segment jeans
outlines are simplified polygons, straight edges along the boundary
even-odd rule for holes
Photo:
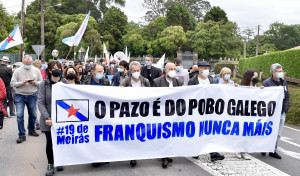
[[[9,112],[10,116],[15,116],[15,109],[13,99],[13,89],[12,87],[8,85],[7,87],[6,85],[6,97],[3,101],[2,99],[2,102],[6,111],[8,112],[7,109],[8,111],[7,106],[7,101],[9,105]]]
[[[277,150],[278,142],[279,142],[281,135],[284,125],[286,116],[285,112],[284,111],[281,115],[280,121],[278,134],[276,143],[275,148],[275,153]]]
[[[24,126],[24,111],[25,105],[27,106],[28,114],[28,131],[30,132],[34,131],[35,127],[36,116],[37,116],[36,109],[37,95],[36,93],[32,95],[27,95],[15,94],[15,100],[17,115],[17,120],[19,133],[19,137],[24,137],[26,136],[25,133],[26,132]]]

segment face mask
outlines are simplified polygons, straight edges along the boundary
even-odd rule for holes
[[[231,75],[229,74],[225,74],[224,79],[226,80],[230,80]]]
[[[181,69],[181,66],[176,66],[176,70],[178,73]]]
[[[30,70],[32,66],[30,65],[24,65],[24,67],[26,70]]]
[[[105,62],[102,62],[103,65],[105,65]]]
[[[99,73],[97,73],[95,78],[98,80],[101,80],[103,78],[103,74]]]
[[[148,61],[146,61],[146,66],[151,66],[152,64],[152,62]]]
[[[119,68],[118,70],[121,74],[122,72],[123,74],[124,70],[123,68]]]
[[[207,77],[209,74],[209,70],[203,70],[202,76],[205,77]]]
[[[172,78],[176,75],[176,73],[173,69],[172,71],[169,71],[168,74],[169,77]]]
[[[282,73],[284,72],[278,72],[276,76],[278,79],[282,79],[284,74]]]
[[[258,78],[256,77],[257,78],[253,78],[252,81],[253,85],[256,85],[258,82]]]
[[[61,76],[61,70],[57,69],[56,69],[52,71],[52,75],[55,77],[57,77]]]
[[[79,72],[79,75],[82,75],[83,73],[84,72]]]
[[[111,68],[114,68],[115,66],[116,65],[111,65]]]
[[[72,80],[74,80],[76,76],[74,73],[71,73],[67,75],[67,79]]]
[[[131,75],[136,79],[138,79],[140,75],[140,72],[135,72]]]

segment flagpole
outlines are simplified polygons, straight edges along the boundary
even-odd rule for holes
[[[74,60],[76,59],[75,56],[76,58],[76,53],[75,46],[74,44]]]
[[[72,45],[65,59],[66,61],[73,47]]]

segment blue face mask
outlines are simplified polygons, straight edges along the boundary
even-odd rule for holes
[[[181,69],[181,66],[176,66],[176,70],[178,73]]]
[[[30,65],[24,65],[24,67],[26,70],[30,70],[32,66]]]
[[[283,74],[284,76],[283,72],[278,72],[276,76],[279,80],[280,79],[283,78]]]
[[[231,75],[229,74],[225,74],[224,79],[226,80],[230,80]]]
[[[104,75],[100,73],[97,73],[95,78],[98,80],[101,80],[102,79]]]
[[[146,66],[151,66],[152,64],[152,62],[148,61],[146,61]]]

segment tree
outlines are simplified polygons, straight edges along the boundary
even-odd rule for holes
[[[101,36],[102,34],[104,42],[109,42],[109,50],[112,52],[117,52],[117,51],[122,49],[122,36],[126,34],[125,28],[127,25],[127,18],[125,14],[119,9],[115,7],[113,7],[108,9],[104,16],[103,20],[101,23]]]
[[[196,25],[196,21],[194,17],[191,13],[189,13],[186,7],[182,4],[176,4],[178,5],[173,5],[168,9],[166,17],[167,17],[167,24],[170,26],[182,26],[185,32],[189,30],[194,30]]]
[[[125,5],[126,0],[93,0],[93,2],[98,8],[102,13],[103,14],[104,14],[108,11],[109,7],[107,6],[112,6],[110,5],[115,4],[122,6],[123,8]]]
[[[210,20],[217,22],[222,21],[224,23],[228,22],[228,20],[226,12],[224,10],[217,6],[215,6],[209,11],[208,11],[204,17],[204,22],[206,22]]]
[[[241,52],[243,48],[243,45],[242,38],[239,34],[238,29],[239,31],[237,24],[229,21],[228,22],[224,24],[220,24],[220,22],[219,22],[222,38],[222,40],[225,44],[225,57],[232,58],[237,58],[241,56]]]
[[[150,22],[155,20],[156,18],[160,17],[165,16],[166,12],[165,3],[168,1],[166,0],[144,0],[144,3],[142,3],[142,6],[149,10],[146,13],[145,17],[144,17],[146,21]]]
[[[171,26],[163,30],[159,39],[160,44],[164,52],[168,54],[170,56],[175,56],[176,51],[183,45],[187,42],[187,40],[186,35],[181,26]]]
[[[167,18],[165,17],[158,17],[155,21],[151,22],[147,25],[143,27],[142,31],[142,35],[144,38],[144,39],[149,41],[151,40],[155,40],[160,33],[166,28],[168,27],[166,22]]]

